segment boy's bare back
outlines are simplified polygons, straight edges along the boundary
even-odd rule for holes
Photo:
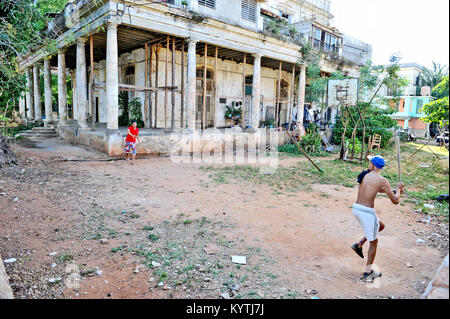
[[[394,204],[398,204],[399,196],[395,195],[388,181],[378,173],[372,172],[367,174],[360,185],[358,193],[357,204],[367,207],[374,208],[375,206],[374,202],[378,193],[386,193],[391,200]]]

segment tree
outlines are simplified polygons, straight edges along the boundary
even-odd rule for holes
[[[43,46],[47,47],[49,52],[56,50],[52,36],[43,31],[50,17],[46,14],[50,12],[60,12],[68,0],[37,0],[33,1],[25,0],[0,0],[0,113],[0,117],[5,117],[6,122],[18,103],[20,95],[27,90],[25,78],[25,75],[20,73],[18,61],[31,49]],[[4,138],[0,130],[0,166],[7,164],[13,164],[17,162],[14,154],[9,148],[5,138]]]
[[[421,81],[421,85],[424,86],[429,86],[433,90],[435,86],[442,82],[443,78],[448,75],[448,66],[444,65],[443,66],[440,64],[433,61],[433,68],[431,69],[426,68],[420,73],[419,77],[419,81]]]
[[[49,13],[62,11],[68,0],[37,0],[33,1],[25,0],[1,0],[0,3],[0,108],[4,112],[8,107],[9,113],[5,112],[8,117],[11,110],[17,105],[20,95],[27,90],[26,84],[25,75],[19,72],[18,61],[31,49],[44,46],[51,52],[56,51],[55,42],[52,34],[48,34],[44,30],[50,18]]]
[[[440,126],[442,128],[448,125],[449,121],[449,74],[443,78],[443,79],[433,90],[433,96],[437,98],[437,99],[423,106],[421,110],[425,115],[422,119],[425,123],[438,123]]]

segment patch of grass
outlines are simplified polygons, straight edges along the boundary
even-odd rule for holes
[[[184,273],[186,273],[194,270],[195,268],[195,266],[193,265],[189,265],[185,267],[184,267],[182,271]]]
[[[135,219],[140,218],[140,215],[139,215],[135,213],[131,215],[130,214],[130,218]]]
[[[92,239],[97,240],[99,240],[103,238],[102,234],[98,233],[96,234],[92,237]]]
[[[157,277],[158,275],[158,280],[159,282],[163,282],[167,277],[168,279],[168,273],[163,270],[157,269],[159,270],[155,270],[154,273]]]
[[[192,220],[188,220],[190,219],[186,220],[182,223],[185,225],[188,225],[192,223]]]
[[[118,233],[116,230],[110,229],[109,230],[109,238],[112,239],[117,237]]]
[[[159,238],[159,236],[154,234],[149,234],[148,236],[149,240],[151,240],[153,242],[157,242]]]
[[[278,276],[271,273],[266,273],[266,277],[267,276],[272,279],[276,279],[277,277]]]
[[[59,261],[63,262],[70,261],[74,259],[74,256],[72,254],[68,253],[65,253],[61,254],[58,258]]]
[[[147,231],[151,231],[154,230],[154,227],[150,226],[145,226],[144,225],[143,230]]]
[[[116,247],[111,249],[111,253],[116,253],[124,249],[124,246],[122,245],[118,247]]]

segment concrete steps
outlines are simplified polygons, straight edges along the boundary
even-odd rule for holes
[[[31,130],[29,130],[19,133],[18,136],[20,136],[30,138],[53,138],[58,136],[56,132],[56,129],[52,127],[35,127]]]

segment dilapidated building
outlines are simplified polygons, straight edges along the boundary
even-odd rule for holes
[[[325,75],[338,69],[351,76],[357,76],[359,67],[370,57],[370,45],[353,45],[346,49],[344,35],[330,25],[331,16],[328,0],[283,1],[279,0],[163,0],[159,1],[79,0],[69,2],[65,8],[48,26],[48,32],[55,38],[58,52],[53,54],[45,47],[34,50],[21,60],[21,69],[27,74],[29,87],[22,100],[20,113],[22,120],[43,121],[48,127],[58,120],[58,134],[74,143],[84,144],[112,155],[120,155],[126,128],[119,125],[119,118],[123,111],[119,102],[119,91],[121,99],[140,102],[140,115],[145,127],[141,131],[142,146],[140,151],[144,153],[164,153],[170,149],[170,133],[212,129],[219,130],[237,124],[243,128],[238,134],[245,134],[250,138],[256,131],[266,127],[277,127],[292,121],[302,122],[305,102],[306,66],[302,61],[301,47],[309,40],[323,55],[321,66]],[[58,69],[58,118],[54,118],[52,111],[50,75],[52,67]],[[43,113],[38,77],[43,64],[45,100]],[[72,79],[72,110],[68,109],[66,78],[68,74]],[[227,111],[241,109],[238,120],[229,118]]]

